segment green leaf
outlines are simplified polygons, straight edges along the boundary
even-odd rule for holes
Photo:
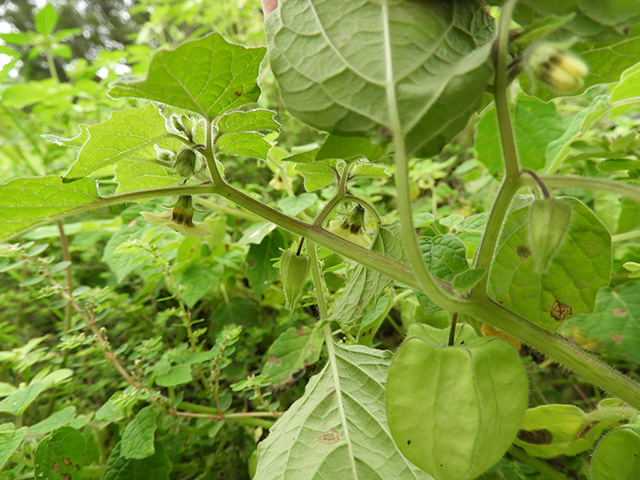
[[[1,472],[5,464],[11,456],[20,445],[27,431],[27,427],[23,427],[14,431],[12,427],[10,430],[1,429],[0,434],[0,470]]]
[[[47,176],[35,178],[18,178],[0,186],[0,238],[5,240],[16,236],[32,228],[46,224],[74,212],[82,212],[87,210],[99,200],[96,184],[93,180],[86,179],[70,184],[64,184],[60,176]]]
[[[611,91],[610,101],[612,104],[623,100],[635,97],[640,89],[640,63],[637,63],[634,67],[630,68],[623,73],[620,81]],[[610,115],[612,118],[627,111],[629,108],[633,108],[632,104],[618,106],[612,109]]]
[[[637,282],[624,283],[614,290],[608,287],[600,290],[592,313],[580,314],[570,319],[563,325],[562,330],[566,335],[570,335],[573,329],[578,328],[586,339],[593,338],[598,339],[608,355],[618,359],[640,363],[640,297],[638,293],[640,286]]]
[[[168,372],[157,376],[155,380],[156,384],[162,387],[171,387],[188,383],[192,381],[191,369],[189,364],[179,364],[170,368]]]
[[[486,269],[469,269],[455,275],[453,279],[453,286],[455,291],[460,292],[464,292],[470,290],[484,277],[486,273]]]
[[[219,263],[213,263],[215,264],[206,266],[195,264],[190,265],[187,269],[176,276],[177,283],[184,286],[183,301],[188,308],[193,308],[197,302],[203,298],[208,294],[210,294],[212,289],[216,287],[223,275],[224,271],[224,267]]]
[[[54,431],[51,435],[40,442],[35,453],[35,478],[46,480],[78,480],[85,463],[84,455],[85,453],[85,442],[84,438],[76,429],[67,426],[63,426]]]
[[[82,125],[78,125],[80,131],[75,137],[69,138],[64,138],[57,136],[49,134],[45,134],[41,135],[45,139],[54,143],[61,146],[70,147],[81,147],[88,140],[90,136],[89,130],[89,125]]]
[[[58,20],[58,14],[51,4],[47,3],[44,7],[35,14],[34,19],[34,24],[35,30],[44,36],[49,36],[54,30]]]
[[[294,374],[304,368],[318,362],[323,343],[323,337],[320,330],[307,327],[299,328],[291,327],[284,332],[272,343],[267,352],[267,359],[260,373],[272,383],[288,383],[294,380]]]
[[[550,404],[528,409],[519,431],[515,444],[519,446],[532,456],[543,458],[552,458],[562,455],[574,455],[592,448],[594,443],[600,436],[603,430],[615,425],[615,422],[622,420],[622,415],[614,421],[614,425],[610,425],[606,422],[599,421],[592,421],[578,406],[561,404]]]
[[[328,135],[316,155],[315,160],[318,161],[332,159],[342,159],[347,161],[364,157],[370,161],[373,161],[383,155],[387,149],[386,146],[381,146],[371,143],[368,139],[360,137],[346,137],[334,135]]]
[[[637,422],[632,424],[618,428],[609,433],[599,442],[598,446],[594,452],[591,464],[592,480],[632,480],[640,477],[640,426]]]
[[[303,397],[298,400],[277,421],[271,429],[268,437],[258,445],[258,465],[254,480],[314,479],[333,478],[342,480],[373,479],[385,480],[428,479],[427,475],[417,469],[401,456],[390,437],[384,413],[384,386],[391,357],[390,353],[361,346],[345,346],[335,345],[335,364],[327,364],[320,374],[312,377],[307,386]]]
[[[247,277],[250,285],[254,291],[257,297],[260,297],[264,292],[278,276],[279,272],[273,265],[272,258],[280,257],[281,253],[281,249],[285,249],[285,243],[282,234],[277,230],[275,230],[258,244],[252,244],[246,257],[247,269]]]
[[[154,145],[171,150],[177,150],[183,142],[169,136],[165,126],[165,119],[155,105],[151,104],[144,108],[114,111],[108,120],[100,124],[94,125],[88,128],[90,137],[84,144],[79,153],[78,158],[65,176],[65,181],[72,181],[84,177],[101,168],[121,160],[142,160],[151,161],[156,159],[157,153]]]
[[[5,34],[0,34],[0,38],[8,43],[16,45],[31,45],[34,43],[34,39],[28,35],[24,33],[3,33]]]
[[[260,244],[265,237],[272,231],[276,228],[276,225],[270,222],[261,222],[255,224],[251,226],[245,230],[241,239],[237,243],[237,245],[256,244]]]
[[[406,1],[371,3],[358,0],[330,1],[308,0],[283,0],[274,12],[268,16],[265,27],[272,69],[279,84],[283,100],[290,113],[315,128],[346,136],[388,137],[396,123],[404,135],[408,152],[434,153],[465,126],[469,117],[478,107],[492,71],[488,61],[494,26],[493,20],[479,3],[459,0],[447,2],[410,2]]]
[[[546,154],[547,159],[546,166],[546,174],[555,174],[560,167],[561,163],[565,160],[570,150],[572,142],[603,112],[608,108],[608,104],[601,98],[597,98],[590,103],[590,105],[580,110],[577,114],[573,115],[565,122],[564,131],[561,136],[549,142]]]
[[[318,202],[318,196],[313,193],[303,193],[294,197],[286,197],[278,201],[278,206],[286,215],[296,216],[306,209],[314,205]]]
[[[244,155],[260,159],[266,159],[268,151],[272,146],[264,137],[263,133],[255,132],[230,132],[221,135],[216,142],[216,150],[220,153],[232,155]]]
[[[549,160],[547,156],[547,147],[552,141],[561,137],[565,130],[564,120],[560,117],[553,103],[544,103],[532,97],[526,96],[519,96],[516,102],[514,120],[514,132],[518,156],[521,166],[537,170],[544,168]],[[488,169],[491,174],[503,173],[503,167],[501,147],[495,109],[491,108],[483,116],[478,125],[478,131],[475,146],[477,157]],[[545,128],[540,128],[541,124]]]
[[[0,412],[9,413],[13,415],[21,415],[27,408],[48,385],[46,383],[38,382],[31,382],[28,386],[21,390],[19,390],[10,395],[0,402]]]
[[[391,283],[391,279],[385,275],[370,269],[356,262],[352,262],[347,272],[348,282],[344,291],[334,304],[334,311],[328,319],[337,321],[340,325],[358,325],[364,316],[369,313],[375,311],[377,303],[383,290]],[[398,259],[403,255],[402,245],[399,241],[398,225],[387,225],[381,227],[372,248],[376,252],[388,257]]]
[[[117,194],[168,187],[177,185],[182,183],[183,179],[163,166],[148,162],[140,161],[129,161],[125,160],[116,163],[114,170],[115,174],[115,180],[118,184],[116,192]]]
[[[568,15],[573,14],[573,18],[556,31],[550,38],[554,40],[593,41],[609,40],[624,37],[628,29],[640,21],[640,5],[634,0],[610,0],[606,2],[575,0],[565,0],[560,4],[552,0],[523,0],[518,3],[514,13],[514,18],[520,25],[527,26],[539,19],[555,15]]]
[[[54,413],[45,419],[29,427],[29,433],[32,434],[41,434],[39,435],[47,434],[56,429],[63,426],[72,420],[76,413],[76,406],[68,406]]]
[[[575,198],[563,197],[571,206],[571,218],[565,237],[545,272],[537,273],[530,239],[529,228],[530,206],[518,208],[508,215],[503,228],[494,260],[490,271],[489,284],[490,295],[501,304],[540,326],[551,331],[555,331],[567,315],[591,312],[594,307],[596,295],[599,289],[609,284],[611,265],[611,238],[605,227],[585,205]]]
[[[121,456],[127,459],[141,459],[149,457],[155,453],[154,438],[158,413],[153,406],[147,406],[139,411],[135,418],[126,427],[122,435],[121,442]]]
[[[372,178],[387,178],[392,175],[386,171],[386,166],[363,162],[359,162],[353,166],[350,172],[351,177]]]
[[[466,256],[466,247],[455,235],[448,234],[432,237],[420,237],[419,242],[420,248],[428,268],[435,277],[447,282],[452,282],[455,276],[469,268]]]
[[[634,66],[638,61],[637,53],[640,48],[640,25],[635,25],[628,33],[627,35],[622,38],[605,42],[603,38],[599,38],[592,43],[576,45],[572,49],[575,53],[579,53],[582,58],[589,66],[590,72],[585,81],[584,88],[601,83],[607,83],[618,81],[621,73],[628,68]],[[636,23],[640,19],[635,19]]]
[[[105,470],[100,480],[169,480],[169,476],[172,470],[172,465],[165,449],[162,443],[156,441],[155,446],[155,454],[149,457],[142,459],[128,459],[121,455],[121,443],[117,444],[109,456]]]
[[[336,181],[336,176],[333,169],[329,166],[324,164],[302,163],[296,163],[295,170],[304,176],[304,187],[307,192],[311,192],[326,187],[335,183]]]
[[[185,43],[173,50],[162,50],[155,54],[151,61],[146,79],[142,81],[118,84],[108,92],[113,98],[130,97],[141,98],[160,102],[200,114],[206,119],[211,119],[223,112],[257,101],[260,91],[256,82],[260,63],[265,53],[263,48],[248,48],[228,43],[218,34],[212,34],[200,39]]]
[[[259,131],[279,131],[280,125],[275,119],[276,112],[270,110],[257,108],[250,110],[241,110],[228,112],[220,116],[216,122],[217,129],[223,133],[236,132]]]

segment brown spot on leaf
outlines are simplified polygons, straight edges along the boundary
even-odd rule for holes
[[[584,438],[589,431],[598,424],[601,422],[596,420],[591,422],[584,427],[582,431],[578,434],[578,438]]]
[[[54,462],[53,466],[53,470],[57,473],[60,473],[60,471],[58,462]]]
[[[70,466],[72,463],[70,459],[65,457],[63,457],[63,462],[65,466]]]
[[[279,366],[282,364],[282,360],[278,357],[274,355],[270,355],[268,358],[268,362],[276,365]]]
[[[339,440],[339,435],[338,431],[334,428],[331,429],[321,434],[320,433],[318,440],[320,443],[333,444],[337,443]]]
[[[620,344],[623,343],[623,338],[622,334],[618,333],[610,336],[612,343],[616,344]]]
[[[537,445],[542,445],[551,444],[553,440],[553,436],[551,432],[545,429],[540,429],[538,430],[519,430],[517,438],[527,443]]]
[[[519,245],[516,250],[518,256],[525,259],[529,257],[531,254],[531,250],[530,252],[529,248],[524,245]]]
[[[571,315],[572,311],[571,307],[560,303],[556,300],[552,306],[550,313],[551,317],[558,321],[561,321],[565,319],[567,315]]]
[[[623,308],[613,308],[615,309],[611,309],[610,312],[611,314],[617,317],[623,317],[627,315],[627,310]]]

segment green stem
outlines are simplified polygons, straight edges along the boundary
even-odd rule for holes
[[[640,230],[633,230],[635,231],[631,231],[615,235],[612,236],[612,242],[617,243],[615,242],[620,242],[635,239],[639,237],[640,237]]]
[[[521,176],[519,166],[507,95],[509,86],[507,77],[509,30],[511,18],[516,1],[512,0],[505,3],[500,13],[496,67],[494,98],[502,148],[505,171],[505,177],[493,205],[476,258],[475,268],[481,268],[489,271],[502,226],[512,199],[521,185],[520,180]],[[486,293],[489,274],[486,275],[472,291],[472,295],[483,297]]]
[[[502,225],[506,216],[513,197],[517,192],[520,187],[520,183],[509,181],[505,178],[495,199],[476,257],[474,268],[483,269],[489,271],[501,230]],[[489,275],[486,275],[474,288],[472,292],[472,297],[485,297]]]
[[[60,81],[55,65],[52,53],[48,48],[46,51],[46,56],[49,69],[51,77],[57,83],[61,82]]]
[[[565,476],[553,468],[548,464],[542,460],[530,456],[522,449],[514,445],[509,449],[508,454],[513,458],[520,462],[533,468],[538,472],[544,475],[549,480],[566,480]]]
[[[311,272],[319,310],[321,323],[324,323],[323,330],[324,339],[327,346],[328,354],[328,363],[327,368],[330,368],[334,379],[336,399],[343,429],[345,440],[348,450],[348,457],[351,462],[351,470],[354,478],[358,478],[356,465],[354,461],[355,457],[350,439],[350,435],[345,412],[343,406],[342,394],[336,359],[335,347],[331,328],[328,319],[328,312],[324,297],[322,280],[319,269],[315,243],[308,240],[307,249],[311,258]]]
[[[598,190],[605,191],[626,197],[635,201],[640,202],[640,185],[636,184],[623,183],[610,180],[595,178],[575,176],[540,176],[541,180],[549,187],[565,187],[582,189],[587,190]],[[535,180],[528,178],[524,178],[523,183],[529,185],[533,185]]]
[[[216,136],[213,135],[212,128],[212,123],[210,119],[206,119],[205,124],[205,147],[203,151],[201,151],[205,158],[210,174],[215,185],[224,185],[225,183],[216,163],[214,154],[215,148]]]
[[[510,115],[508,97],[507,69],[509,60],[508,50],[509,36],[509,30],[512,15],[516,2],[515,0],[510,0],[504,4],[500,12],[497,59],[496,63],[495,90],[494,98],[503,152],[506,177],[505,181],[516,181],[520,176],[516,147]]]
[[[391,43],[389,27],[389,13],[387,3],[383,3],[382,8],[384,32],[384,49],[386,69],[386,91],[387,107],[391,129],[393,133],[395,149],[394,159],[396,167],[395,175],[399,216],[402,235],[409,260],[421,290],[434,302],[445,309],[455,311],[464,301],[449,294],[440,288],[427,269],[419,247],[416,233],[413,223],[410,191],[409,172],[404,133],[397,108]]]
[[[329,317],[325,299],[324,296],[324,291],[323,284],[319,268],[319,264],[316,251],[316,244],[312,241],[307,241],[307,250],[310,256],[311,271],[317,302],[321,322],[327,322]],[[325,340],[327,340],[327,330],[328,332],[330,341],[332,341],[331,329],[327,324],[322,332],[325,334]]]
[[[584,350],[541,328],[505,308],[485,296],[477,299],[462,312],[470,315],[510,334],[541,352],[545,355],[613,395],[628,403],[635,408],[640,408],[640,385],[608,365],[592,356]]]

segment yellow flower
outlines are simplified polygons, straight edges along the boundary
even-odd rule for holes
[[[140,212],[148,222],[158,226],[167,226],[172,228],[179,233],[186,236],[204,237],[210,235],[210,231],[206,225],[202,222],[194,222],[193,219],[194,210],[191,196],[181,196],[173,207],[171,212],[167,211],[157,214],[150,212]]]

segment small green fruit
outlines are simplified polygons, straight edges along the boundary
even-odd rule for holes
[[[531,207],[530,220],[530,243],[532,252],[536,262],[536,269],[538,273],[546,272],[547,267],[564,240],[569,224],[571,217],[571,205],[562,199],[558,198],[537,199]]]
[[[310,255],[298,255],[288,250],[284,252],[280,262],[280,271],[282,279],[283,288],[286,300],[286,304],[289,309],[293,309],[302,293],[303,285],[310,271]]]

